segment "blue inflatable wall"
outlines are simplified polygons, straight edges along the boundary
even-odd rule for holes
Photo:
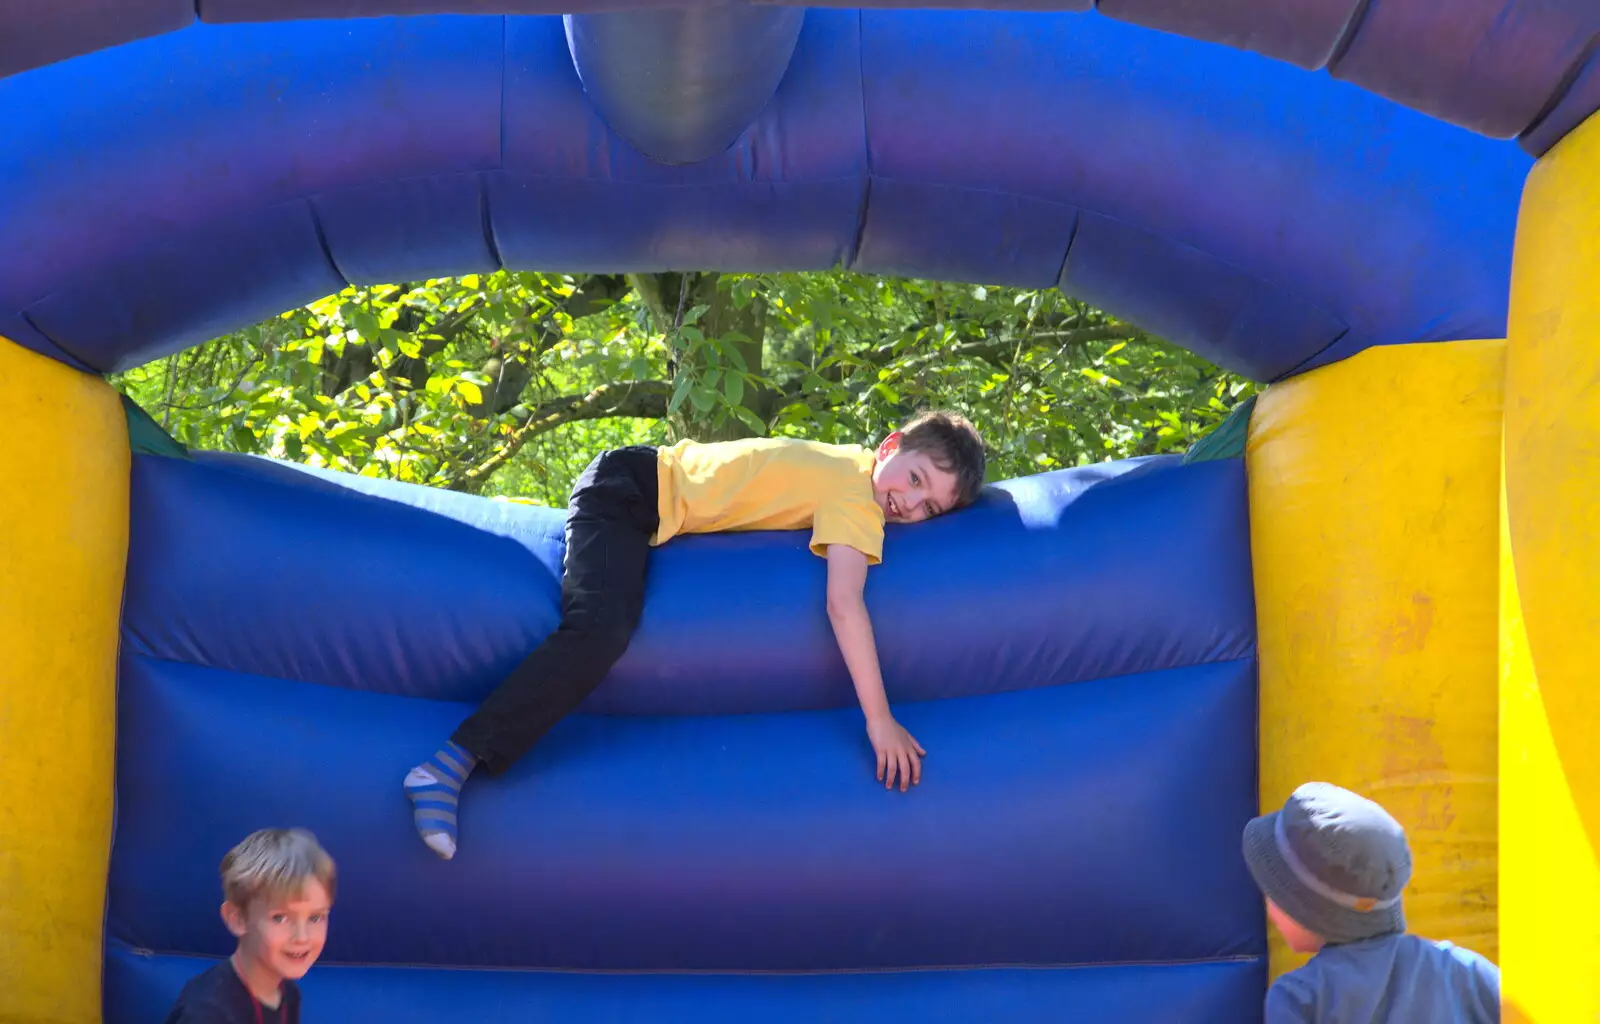
[[[1238,830],[1256,803],[1254,622],[1243,462],[1155,459],[1053,473],[993,488],[976,508],[888,535],[885,563],[868,582],[887,685],[901,718],[930,750],[923,786],[903,796],[876,785],[851,690],[823,613],[824,568],[796,533],[687,538],[657,552],[644,622],[629,653],[587,706],[506,776],[480,782],[464,812],[462,854],[442,863],[416,841],[396,782],[555,621],[562,518],[553,511],[226,456],[135,458],[119,713],[118,818],[110,882],[106,1009],[110,1024],[157,1024],[183,981],[229,948],[217,918],[216,860],[240,836],[270,821],[310,826],[340,859],[342,886],[326,957],[305,982],[309,1024],[377,1019],[810,1020],[908,1014],[934,1020],[1076,1019],[1231,1023],[1257,1019],[1266,976],[1261,905],[1238,855]]]

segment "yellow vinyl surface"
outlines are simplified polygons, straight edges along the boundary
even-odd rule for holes
[[[1496,959],[1497,517],[1505,342],[1486,340],[1380,347],[1273,386],[1262,394],[1252,418],[1247,452],[1260,666],[1260,797],[1263,810],[1276,809],[1301,782],[1327,780],[1383,803],[1407,829],[1415,870],[1404,900],[1411,932],[1451,940]],[[1273,978],[1301,963],[1272,935]]]
[[[1505,1020],[1558,1024],[1600,1022],[1600,659],[1600,275],[1600,120],[1592,118],[1536,163],[1525,188],[1515,251],[1507,351],[1502,561],[1501,698],[1501,926]]]
[[[125,417],[117,395],[106,383],[0,338],[0,403],[6,429],[4,468],[0,475],[0,764],[5,796],[0,797],[0,1020],[12,1024],[85,1024],[100,1020],[103,915],[112,824],[116,654],[127,543],[129,455]]]

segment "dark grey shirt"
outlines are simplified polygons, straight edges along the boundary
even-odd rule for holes
[[[187,982],[164,1024],[299,1024],[300,993],[296,985],[287,979],[282,982],[282,997],[278,1008],[265,1007],[256,1000],[239,977],[230,960],[224,960]]]

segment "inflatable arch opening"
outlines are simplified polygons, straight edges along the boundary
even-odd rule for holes
[[[0,516],[0,764],[13,787],[0,809],[0,1018],[154,1023],[186,979],[228,948],[216,918],[215,861],[234,840],[267,822],[311,826],[341,861],[341,897],[326,957],[307,979],[308,1019],[861,1019],[891,1011],[947,1019],[1254,1020],[1270,974],[1285,969],[1237,851],[1243,820],[1311,777],[1367,791],[1403,818],[1418,861],[1407,909],[1414,929],[1501,959],[1512,1013],[1547,1022],[1600,1013],[1600,949],[1585,924],[1600,915],[1600,762],[1586,743],[1600,716],[1583,664],[1595,626],[1595,327],[1600,12],[1559,4],[1511,17],[1506,0],[1099,1],[976,11],[725,6],[549,8],[497,0],[66,0],[0,11],[0,395],[13,441]],[[870,586],[890,695],[936,757],[938,783],[893,803],[854,776],[848,680],[828,638],[815,560],[785,535],[692,538],[659,551],[645,621],[628,655],[588,705],[513,773],[473,794],[470,851],[443,866],[415,842],[395,785],[405,768],[555,622],[560,515],[241,457],[131,455],[117,398],[100,378],[346,286],[500,268],[801,270],[839,266],[875,273],[1064,289],[1262,382],[1244,458],[1116,463],[996,484],[976,508],[891,538]],[[349,581],[315,552],[376,553],[400,542],[431,553],[415,574]],[[706,594],[731,573],[767,581],[756,606]]]

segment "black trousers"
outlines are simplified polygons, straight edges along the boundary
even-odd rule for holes
[[[640,446],[605,451],[595,458],[576,482],[569,500],[560,623],[555,631],[514,670],[459,727],[452,739],[476,757],[490,773],[502,771],[526,753],[554,724],[577,707],[590,694],[625,651],[642,613],[650,542],[659,525],[656,449]]]

